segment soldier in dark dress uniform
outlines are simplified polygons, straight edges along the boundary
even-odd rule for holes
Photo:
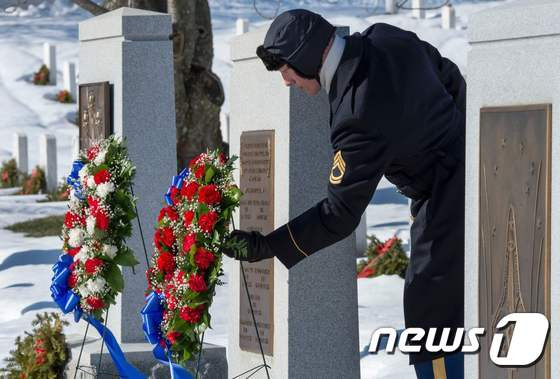
[[[266,236],[256,232],[234,231],[233,237],[247,242],[247,256],[235,258],[254,261],[276,256],[288,269],[314,253],[350,235],[357,226],[383,175],[397,186],[400,193],[412,199],[411,258],[406,275],[404,295],[404,308],[406,327],[432,328],[463,328],[464,228],[464,178],[465,82],[457,66],[439,54],[438,50],[412,33],[384,23],[374,24],[363,32],[342,38],[334,34],[335,28],[319,15],[303,10],[292,10],[279,15],[270,26],[262,46],[258,46],[257,53],[268,70],[279,70],[287,86],[293,84],[313,96],[322,88],[327,91],[330,104],[330,128],[334,160],[328,183],[328,196],[300,215]],[[423,349],[409,356],[419,378],[462,378],[462,354],[431,353]]]

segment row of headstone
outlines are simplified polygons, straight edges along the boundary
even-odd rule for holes
[[[442,23],[442,29],[455,29],[455,10],[451,4],[447,4],[442,7],[441,13]],[[423,19],[426,17],[425,8],[425,0],[412,0],[412,15],[414,18]],[[397,0],[385,0],[385,14],[396,14],[398,11]]]
[[[45,173],[47,189],[48,192],[55,190],[57,186],[57,149],[56,136],[48,134],[44,134],[39,137],[39,166],[44,169]],[[24,173],[29,173],[28,144],[28,139],[27,134],[20,132],[14,134],[13,145],[13,153],[18,169]],[[79,152],[78,141],[76,137],[73,141],[73,158],[77,157]]]
[[[49,70],[49,85],[57,85],[57,68],[56,49],[56,45],[48,43],[43,43],[43,64],[46,65]],[[75,63],[66,61],[63,64],[63,89],[69,92],[74,101],[77,97],[77,89],[76,70]]]

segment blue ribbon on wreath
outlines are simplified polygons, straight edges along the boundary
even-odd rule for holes
[[[179,365],[172,362],[169,343],[162,335],[160,327],[161,323],[163,320],[163,308],[161,304],[164,298],[153,291],[146,296],[146,303],[140,312],[142,318],[144,334],[148,342],[153,345],[153,351],[154,357],[164,364],[168,364],[169,366],[172,379],[193,379],[193,377],[186,369]],[[160,341],[164,341],[166,348],[161,345]]]
[[[80,200],[84,200],[82,192],[82,187],[80,181],[79,175],[79,171],[83,168],[84,164],[81,160],[75,160],[72,165],[72,170],[70,174],[66,179],[67,183],[74,188],[74,193],[76,197]]]
[[[82,318],[93,326],[104,338],[105,344],[120,376],[133,379],[144,379],[147,377],[127,361],[123,352],[119,344],[111,331],[97,319],[90,315],[85,315],[80,307],[80,298],[67,284],[68,278],[71,274],[70,266],[74,260],[68,253],[60,256],[58,260],[53,267],[53,277],[50,289],[52,298],[60,308],[64,314],[74,312],[74,319],[77,323]]]
[[[170,187],[168,189],[164,197],[166,202],[169,206],[173,205],[174,203],[171,196],[173,189],[181,190],[182,187],[184,183],[185,179],[189,172],[187,168],[185,168],[177,175],[173,176]]]

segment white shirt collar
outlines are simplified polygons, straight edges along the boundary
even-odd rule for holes
[[[324,88],[328,95],[330,90],[331,82],[342,57],[346,41],[345,39],[335,34],[335,36],[332,45],[322,66],[319,74],[321,87]]]

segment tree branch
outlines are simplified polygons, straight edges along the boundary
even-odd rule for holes
[[[96,16],[105,13],[109,11],[109,10],[97,4],[90,0],[73,0],[74,3]]]

